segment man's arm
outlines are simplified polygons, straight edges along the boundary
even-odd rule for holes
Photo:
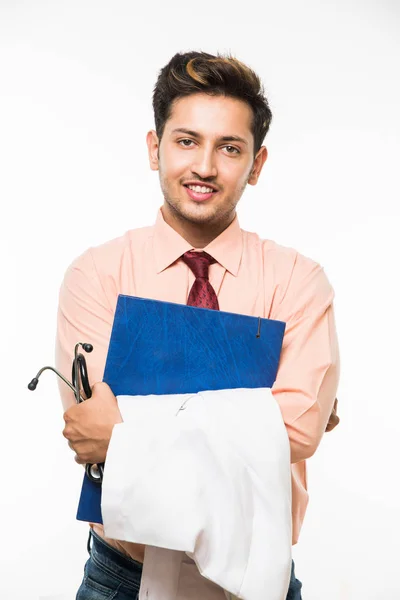
[[[55,355],[56,366],[64,376],[70,380],[74,347],[77,342],[87,342],[93,344],[93,352],[89,354],[83,352],[87,361],[89,381],[92,387],[95,382],[102,381],[110,336],[112,327],[114,310],[106,296],[96,270],[91,251],[87,251],[79,257],[67,268],[59,293]],[[59,388],[64,411],[76,403],[73,392],[59,379]]]
[[[340,367],[339,354],[333,306],[334,292],[321,266],[304,257],[300,257],[295,265],[290,285],[282,302],[273,318],[280,319],[286,322],[286,327],[279,370],[272,392],[279,404],[289,437],[291,449],[291,462],[295,463],[308,458],[314,454],[326,429],[330,427],[329,422],[335,419],[333,415],[338,384]]]

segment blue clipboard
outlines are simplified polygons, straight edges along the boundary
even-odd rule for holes
[[[124,295],[119,295],[117,302],[103,379],[110,387],[115,395],[136,395],[192,393],[208,390],[243,388],[272,387],[276,379],[286,323],[280,321]],[[101,524],[101,487],[90,481],[85,474],[76,519]]]

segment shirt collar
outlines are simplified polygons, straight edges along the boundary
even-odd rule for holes
[[[160,207],[154,227],[154,236],[153,241],[157,273],[161,272],[181,257],[185,252],[194,249],[191,245],[169,225],[165,221]],[[243,248],[243,244],[242,233],[239,224],[237,214],[231,224],[216,238],[209,243],[204,249],[210,255],[219,263],[233,275],[237,276],[240,264]]]

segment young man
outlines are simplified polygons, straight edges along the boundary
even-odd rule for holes
[[[308,500],[305,462],[315,451],[325,430],[331,430],[338,422],[335,398],[339,374],[339,359],[333,307],[334,292],[321,266],[295,251],[240,229],[236,207],[247,184],[256,185],[267,156],[267,149],[262,143],[269,128],[272,116],[259,79],[253,71],[232,57],[215,56],[200,52],[176,54],[161,71],[154,92],[153,102],[156,130],[147,134],[150,169],[158,170],[164,201],[153,226],[130,230],[121,237],[86,251],[72,263],[67,271],[60,291],[56,358],[58,368],[66,377],[70,371],[72,349],[77,341],[91,342],[94,352],[87,356],[89,375],[94,384],[92,398],[77,406],[67,386],[60,385],[66,426],[63,432],[79,463],[99,463],[105,460],[113,426],[122,421],[115,397],[102,379],[117,297],[119,293],[280,320],[287,323],[279,370],[272,392],[279,405],[289,438],[291,452],[293,544],[297,543]],[[139,587],[144,551],[144,546],[105,538],[102,526],[91,524],[88,546],[90,557],[85,568],[85,576],[77,596],[78,600],[111,597],[122,600],[134,598]],[[287,598],[299,600],[301,586],[293,571]],[[204,252],[200,259],[206,266],[201,279],[193,262],[194,252]],[[197,293],[199,284],[204,291],[203,297]]]

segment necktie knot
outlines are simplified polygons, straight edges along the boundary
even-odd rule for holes
[[[209,266],[217,261],[207,253],[203,251],[201,252],[189,251],[183,254],[183,261],[187,264],[194,274],[196,279],[203,279],[208,280]]]
[[[195,280],[189,293],[187,305],[216,310],[219,310],[219,305],[216,293],[208,279],[209,266],[217,261],[207,253],[203,251],[202,252],[188,251],[182,257],[183,261],[187,264],[195,276]]]

